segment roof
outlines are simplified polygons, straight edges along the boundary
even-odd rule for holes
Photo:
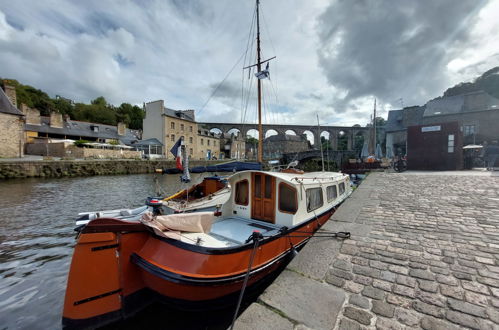
[[[159,145],[163,146],[163,145],[160,141],[155,138],[149,138],[151,139],[141,140],[133,144],[135,146],[146,145],[144,146],[153,145]]]
[[[265,141],[277,142],[278,141],[299,141],[297,142],[307,141],[307,139],[301,136],[284,134],[276,134],[278,135],[273,135],[266,138],[265,137]]]
[[[387,123],[386,121],[385,127],[385,131],[388,132],[402,130],[404,129],[403,124],[403,118],[404,110],[390,110],[388,114]]]
[[[459,95],[438,98],[430,101],[426,104],[426,109],[424,113],[424,117],[444,115],[474,112],[480,111],[499,110],[499,99],[498,99],[483,91],[477,91]]]
[[[195,122],[195,119],[193,115],[195,111],[189,110],[175,110],[168,108],[164,107],[164,114],[167,116],[188,121]]]
[[[301,174],[294,173],[272,172],[265,171],[264,174],[273,176],[289,183],[293,185],[304,185],[321,183],[325,183],[328,181],[336,181],[342,179],[345,175],[341,173],[337,172],[308,172]],[[263,172],[261,171],[244,171],[237,173],[230,177],[230,181],[234,182],[236,180],[241,176],[251,172]]]
[[[133,140],[138,140],[137,136],[134,133],[134,131],[127,128],[124,136],[118,135],[117,126],[70,120],[68,120],[63,122],[63,128],[57,128],[49,126],[50,118],[41,116],[41,125],[26,124],[25,129],[29,131],[33,131],[41,133],[56,134],[70,136],[79,136],[83,138],[91,138],[112,139],[123,140],[127,144]],[[98,131],[94,132],[93,127],[98,127]]]
[[[24,116],[24,114],[13,105],[12,104],[4,92],[2,88],[0,88],[0,113],[4,113],[13,115]]]
[[[425,112],[425,107],[417,106],[407,107],[403,109],[397,110],[389,110],[387,121],[385,127],[384,127],[386,132],[391,132],[405,130],[409,126],[419,125],[423,116],[424,110]]]

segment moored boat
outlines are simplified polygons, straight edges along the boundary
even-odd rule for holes
[[[345,175],[332,172],[317,172],[300,174],[253,171],[235,173],[229,180],[232,188],[229,199],[217,213],[208,212],[160,216],[156,217],[149,213],[140,222],[108,218],[101,218],[90,221],[81,231],[75,250],[68,279],[62,323],[67,327],[96,326],[128,316],[156,299],[186,309],[220,308],[234,303],[242,287],[244,278],[248,272],[248,289],[258,285],[289,260],[295,249],[303,245],[329,218],[336,208],[350,193],[349,177]],[[163,228],[155,220],[183,224],[194,219],[194,225],[183,231],[167,225]],[[199,226],[200,217],[205,225]]]

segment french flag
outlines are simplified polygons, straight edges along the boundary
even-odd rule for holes
[[[174,145],[170,151],[175,157],[176,161],[176,166],[179,170],[183,170],[182,147],[181,149],[182,144],[183,146],[183,142],[182,138],[179,138],[179,139]]]

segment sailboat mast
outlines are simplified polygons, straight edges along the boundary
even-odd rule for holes
[[[375,97],[374,103],[373,126],[374,131],[373,144],[373,150],[375,154],[376,152],[377,145],[377,141],[376,134],[377,134],[376,129],[376,99]]]
[[[261,80],[257,79],[258,103],[258,127],[259,135],[258,158],[258,162],[263,163],[263,135],[262,122],[261,99]],[[256,12],[257,34],[257,72],[261,72],[261,65],[260,44],[260,37],[259,14],[259,0],[256,0]]]

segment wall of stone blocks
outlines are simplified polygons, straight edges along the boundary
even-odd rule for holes
[[[23,153],[23,124],[20,116],[0,113],[0,157],[9,158],[22,157]]]

